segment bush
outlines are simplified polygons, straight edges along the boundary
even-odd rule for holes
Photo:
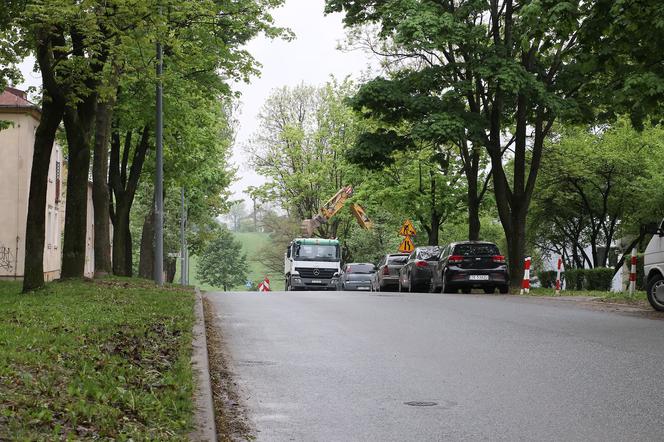
[[[585,269],[566,269],[563,274],[563,277],[566,283],[566,290],[584,290],[584,273]]]
[[[542,271],[537,273],[540,283],[542,288],[555,288],[555,284],[557,275],[557,270],[551,270],[549,271]]]
[[[584,269],[583,271],[585,278],[584,288],[588,290],[605,291],[610,291],[614,272],[612,268],[594,268],[592,269]]]

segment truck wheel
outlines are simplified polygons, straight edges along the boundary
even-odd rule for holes
[[[657,288],[664,286],[664,278],[661,274],[656,274],[648,280],[647,287],[647,297],[649,302],[654,309],[658,311],[664,311],[664,299],[661,294],[659,299],[656,294]]]

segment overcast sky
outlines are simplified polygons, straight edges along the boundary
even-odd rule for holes
[[[285,6],[274,11],[273,15],[278,26],[290,28],[296,35],[295,40],[289,42],[259,38],[253,41],[248,47],[249,52],[263,65],[260,78],[256,78],[248,85],[243,84],[238,88],[242,93],[241,115],[239,117],[240,127],[234,152],[233,160],[240,168],[238,175],[239,180],[233,185],[233,190],[237,196],[248,186],[260,184],[264,181],[247,167],[243,147],[258,128],[256,118],[263,104],[274,89],[285,85],[292,86],[302,83],[313,85],[323,84],[333,75],[341,80],[349,74],[356,78],[369,67],[371,60],[369,56],[358,51],[350,52],[339,51],[337,47],[345,38],[341,14],[324,15],[324,0],[286,0]]]
[[[345,52],[337,49],[338,45],[344,41],[345,37],[341,14],[324,15],[324,0],[286,0],[285,6],[272,12],[276,25],[289,28],[295,33],[295,39],[289,42],[281,40],[271,40],[261,37],[256,39],[249,44],[247,49],[262,65],[260,77],[252,79],[251,84],[237,84],[237,89],[242,93],[239,119],[239,130],[234,148],[232,162],[239,167],[237,182],[231,186],[236,198],[242,198],[243,190],[252,185],[259,185],[265,181],[248,168],[244,147],[257,128],[256,118],[263,104],[273,90],[286,85],[293,86],[303,82],[312,85],[322,85],[333,75],[341,80],[348,75],[356,78],[371,65],[371,57],[359,51]],[[18,88],[26,88],[30,86],[40,86],[40,75],[32,72],[34,58],[23,63],[22,70],[26,81]]]

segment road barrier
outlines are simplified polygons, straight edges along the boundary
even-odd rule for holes
[[[561,277],[562,261],[562,257],[559,257],[557,263],[557,271],[556,282],[555,289],[556,287],[555,293],[556,295],[560,295],[561,285]]]
[[[530,293],[529,292],[530,286],[530,275],[531,257],[527,257],[525,258],[524,269],[524,274],[522,283],[522,287],[520,293],[521,295]]]
[[[633,247],[631,255],[631,266],[629,280],[630,281],[629,286],[629,290],[630,296],[634,294],[636,289],[637,271],[637,249]]]
[[[264,281],[259,284],[258,287],[258,291],[263,292],[267,292],[271,291],[270,286],[270,282],[268,278],[266,276],[264,280]]]

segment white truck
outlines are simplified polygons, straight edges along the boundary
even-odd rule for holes
[[[663,219],[654,233],[644,252],[644,273],[648,300],[653,308],[659,311],[664,311],[664,221]]]
[[[285,255],[284,273],[287,291],[302,290],[336,290],[339,276],[341,271],[340,264],[341,260],[340,245],[338,240],[334,239],[304,238],[296,238],[289,245]]]

